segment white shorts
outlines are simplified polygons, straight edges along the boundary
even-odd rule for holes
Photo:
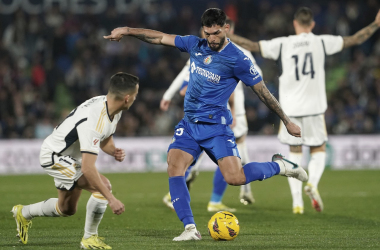
[[[40,164],[48,174],[54,178],[55,185],[57,189],[64,190],[70,190],[74,189],[77,181],[83,174],[81,170],[81,163],[75,159],[69,156],[62,156],[52,153],[49,149],[42,148],[40,154]]]
[[[245,114],[241,114],[243,115],[238,115],[234,118],[236,118],[236,123],[235,127],[232,128],[232,130],[236,139],[237,139],[247,134],[248,130],[248,128],[246,116]]]
[[[278,138],[280,141],[282,143],[294,146],[302,145],[309,146],[320,146],[327,141],[328,137],[327,136],[326,126],[324,117],[324,114],[319,115],[300,117],[290,117],[290,120],[301,128],[301,138],[299,138],[292,136],[288,133],[286,128],[282,121],[280,124],[279,132],[278,134]]]

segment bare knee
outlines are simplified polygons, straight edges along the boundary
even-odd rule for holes
[[[226,182],[230,185],[237,186],[244,185],[246,181],[246,179],[244,175],[237,174],[235,175],[230,175],[226,177],[224,177]]]
[[[64,204],[59,206],[60,212],[66,216],[71,216],[75,214],[77,210],[77,207],[75,206],[71,206],[68,204]]]
[[[167,170],[169,177],[178,176],[183,176],[185,175],[186,167],[172,161],[171,162],[168,158],[167,164],[168,162],[168,166]]]

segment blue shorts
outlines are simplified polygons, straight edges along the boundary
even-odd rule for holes
[[[194,164],[203,150],[204,150],[211,159],[217,164],[217,160],[229,156],[235,156],[240,157],[235,140],[234,134],[228,125],[221,124],[203,123],[202,122],[196,123],[191,123],[182,119],[175,128],[174,136],[168,150],[173,149],[179,149],[192,155],[194,159],[193,165]]]

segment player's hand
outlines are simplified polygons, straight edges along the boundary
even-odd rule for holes
[[[295,137],[301,137],[301,130],[299,126],[290,121],[286,126],[287,130],[289,134]]]
[[[120,148],[116,148],[114,154],[115,161],[116,160],[120,162],[122,162],[125,158],[125,152],[124,150]]]
[[[119,27],[121,28],[117,28],[113,30],[112,30],[111,34],[107,36],[104,36],[102,37],[111,41],[115,41],[119,42],[126,33],[126,30],[129,28],[127,27]]]
[[[163,111],[167,111],[169,107],[171,101],[170,100],[166,100],[162,99],[160,103],[160,109]]]
[[[380,27],[380,9],[377,14],[375,19],[375,23]]]
[[[119,215],[125,211],[125,208],[123,203],[115,198],[111,199],[113,200],[109,200],[109,205],[113,213]]]

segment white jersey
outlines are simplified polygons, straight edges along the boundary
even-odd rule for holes
[[[108,113],[107,100],[107,96],[98,96],[84,102],[70,113],[63,122],[60,123],[54,130],[44,141],[42,147],[44,151],[50,150],[52,154],[67,156],[70,156],[81,162],[81,153],[99,154],[100,142],[114,134],[117,124],[121,117],[122,112],[120,112],[114,116],[112,121]],[[42,167],[50,165],[53,161],[49,162],[41,162]]]
[[[243,86],[245,84],[241,81],[240,80],[234,92],[235,94],[234,98],[234,102],[235,116],[241,115],[245,115],[245,103],[244,90]],[[234,45],[238,48],[251,60],[259,74],[263,77],[262,72],[260,68],[257,64],[251,52],[245,49],[234,43]]]
[[[189,81],[189,73],[190,59],[189,59],[184,67],[172,83],[168,89],[165,93],[163,97],[164,100],[166,100],[170,101],[173,97],[175,93],[179,91],[184,81]],[[235,93],[234,100],[235,116],[241,115],[245,115],[245,108],[244,101],[245,103],[244,95],[244,91],[243,84],[240,80],[234,92]],[[235,46],[237,47],[251,60],[259,74],[262,75],[262,72],[259,66],[257,65],[252,53],[234,43]]]
[[[302,34],[277,38],[267,41],[259,41],[262,56],[269,59],[278,60],[282,71],[279,80],[279,100],[282,108],[288,116],[295,117],[323,114],[327,108],[327,102],[325,86],[325,56],[334,54],[343,50],[343,39],[341,36],[325,35],[316,35],[312,33],[300,33]]]

